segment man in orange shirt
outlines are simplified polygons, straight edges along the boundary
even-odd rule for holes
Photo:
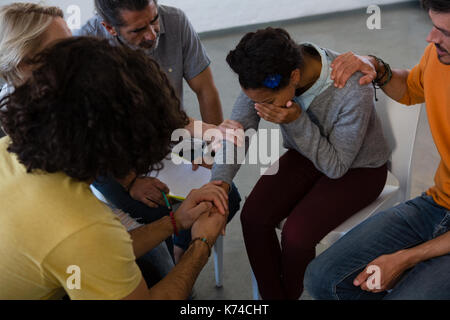
[[[434,26],[427,38],[429,44],[419,64],[411,70],[391,70],[388,64],[374,56],[361,57],[350,52],[340,56],[333,63],[333,78],[337,87],[343,87],[351,75],[358,71],[364,74],[360,81],[362,85],[372,82],[381,88],[390,97],[406,105],[411,105],[425,102],[432,134],[442,160],[435,174],[435,185],[421,196],[372,217],[352,230],[330,248],[311,262],[307,269],[304,282],[307,290],[315,299],[450,299],[450,127],[450,0],[422,0],[422,4],[427,10]],[[371,276],[374,269],[380,277],[374,280]]]

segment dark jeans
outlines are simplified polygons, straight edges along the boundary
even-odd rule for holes
[[[250,263],[258,283],[262,299],[298,299],[303,290],[303,275],[308,264],[315,256],[315,247],[322,238],[351,216],[375,200],[383,189],[387,175],[386,164],[379,168],[350,169],[344,176],[338,179],[331,179],[316,169],[312,162],[296,151],[290,149],[279,160],[278,174],[262,176],[246,201],[241,214],[241,219],[245,243]],[[276,232],[276,226],[287,217],[282,231],[281,240],[281,248]]]
[[[170,253],[167,247],[165,242],[163,242],[153,249],[137,259],[136,262],[138,265],[147,284],[148,288],[152,287],[161,280],[171,271],[174,266],[173,258]]]
[[[141,223],[146,224],[153,222],[169,214],[169,210],[164,205],[157,208],[151,208],[144,204],[131,198],[127,191],[117,182],[111,178],[106,178],[102,177],[93,183],[94,187],[102,193],[106,199],[119,209],[127,213],[132,217],[136,219]],[[184,230],[179,232],[179,236],[173,236],[173,243],[170,238],[166,242],[171,253],[173,253],[173,244],[183,249],[186,250],[191,240],[191,234],[190,230]],[[228,222],[231,220],[240,208],[241,197],[236,186],[232,184],[229,196],[229,211]]]
[[[416,246],[433,239],[450,231],[450,211],[436,203],[431,196],[425,195],[406,202],[388,210],[374,215],[350,231],[333,245],[310,263],[305,274],[305,287],[314,299],[371,300],[383,299],[388,300],[450,300],[450,253],[421,262],[405,272],[392,290],[376,293],[367,292],[358,287],[353,285],[353,281],[360,272],[371,262],[380,256]]]

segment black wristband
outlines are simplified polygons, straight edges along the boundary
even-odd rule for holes
[[[392,71],[389,64],[386,63],[381,59],[373,55],[369,55],[369,56],[374,58],[377,62],[379,64],[383,64],[384,70],[384,72],[382,76],[379,78],[377,73],[377,77],[373,82],[373,84],[379,88],[382,88],[390,82],[392,78]],[[388,77],[384,82],[380,82],[386,75],[387,73]]]

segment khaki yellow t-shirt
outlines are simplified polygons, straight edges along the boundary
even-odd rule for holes
[[[61,173],[52,174],[40,172],[27,173],[25,167],[19,163],[15,155],[6,151],[10,138],[0,138],[0,299],[46,299],[65,292],[73,299],[119,299],[125,297],[134,291],[142,279],[141,273],[135,261],[130,235],[111,211],[92,194],[87,183],[80,182]]]
[[[450,66],[442,64],[438,59],[436,49],[434,45],[430,44],[426,49],[420,63],[411,70],[407,82],[408,89],[407,92],[400,102],[404,104],[411,105],[426,102],[427,113],[432,135],[438,151],[441,157],[440,163],[435,175],[435,186],[431,187],[427,192],[440,205],[450,210]]]

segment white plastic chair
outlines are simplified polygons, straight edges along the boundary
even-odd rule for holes
[[[213,248],[214,264],[215,268],[215,279],[217,287],[222,287],[223,283],[223,236],[219,236],[217,239],[215,244]],[[132,218],[125,213],[120,213],[122,214],[118,214],[119,218],[124,225],[128,231],[137,227],[142,226]],[[91,190],[98,199],[108,205],[108,202],[101,192],[97,190],[94,186],[90,185]],[[128,227],[131,225],[133,227]]]
[[[383,211],[409,199],[410,195],[412,157],[420,114],[422,105],[409,106],[409,107],[402,105],[383,94],[380,94],[379,100],[376,104],[376,111],[381,120],[385,136],[391,148],[392,152],[391,158],[388,164],[389,176],[386,184],[382,192],[375,201],[355,214],[324,237],[316,247],[316,255],[318,255],[333,244],[350,230],[374,214]],[[260,297],[257,282],[252,271],[252,277],[253,299],[257,301]],[[282,231],[286,219],[279,224],[278,228]],[[390,183],[391,180],[396,183]]]

